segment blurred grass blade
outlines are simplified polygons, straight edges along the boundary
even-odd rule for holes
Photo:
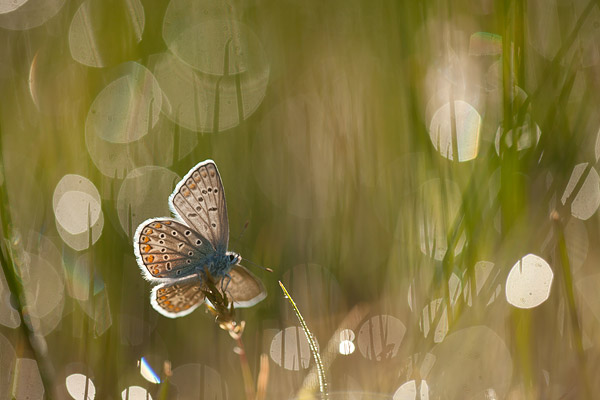
[[[9,291],[14,294],[15,307],[21,321],[20,327],[35,358],[38,363],[41,380],[44,387],[45,396],[48,400],[54,398],[53,371],[52,365],[44,354],[44,339],[36,336],[35,329],[29,316],[24,312],[26,305],[25,293],[20,276],[23,266],[15,262],[15,253],[19,250],[23,251],[20,234],[14,231],[11,220],[7,184],[7,179],[4,166],[5,162],[2,143],[2,130],[0,125],[0,219],[3,237],[0,241],[0,263],[5,276]]]

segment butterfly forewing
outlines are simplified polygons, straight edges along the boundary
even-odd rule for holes
[[[187,174],[177,186],[170,199],[172,206],[177,213],[189,226],[208,238],[218,252],[225,252],[228,244],[228,222],[227,211],[223,186],[216,165],[210,159],[199,164]]]
[[[236,307],[250,307],[258,303],[266,297],[266,291],[261,281],[249,271],[241,265],[235,265],[229,273],[229,276],[222,277],[221,287],[226,288],[226,292]]]
[[[136,253],[142,270],[154,278],[174,278],[183,277],[193,272],[195,266],[199,265],[206,256],[212,253],[214,249],[207,239],[182,223],[168,219],[153,219],[141,224],[136,232]]]
[[[197,275],[191,277],[179,279],[177,281],[160,285],[154,288],[151,295],[151,301],[154,308],[162,314],[168,317],[173,318],[189,314],[202,303],[204,299],[204,295],[201,290],[201,282]]]

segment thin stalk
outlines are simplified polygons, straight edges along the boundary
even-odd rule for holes
[[[215,316],[220,328],[227,331],[237,344],[237,352],[240,358],[240,362],[246,395],[246,400],[255,400],[256,394],[251,372],[247,358],[245,348],[242,338],[245,325],[244,321],[238,324],[235,320],[235,310],[232,303],[229,300],[225,292],[218,289],[213,278],[205,267],[203,278],[204,277],[202,292],[210,303],[209,309]]]
[[[252,375],[246,354],[244,344],[241,335],[235,338],[238,348],[237,354],[239,355],[242,372],[246,397],[249,400],[253,400],[256,398],[256,394],[252,377]]]
[[[294,301],[281,281],[279,281],[279,285],[293,308],[309,343],[309,346],[316,363],[318,373],[319,387],[322,399],[328,399],[328,392],[326,379],[323,365],[317,346],[316,342],[306,323]]]
[[[256,400],[265,400],[266,396],[267,385],[269,376],[269,359],[267,354],[263,353],[260,357],[260,366],[259,373],[257,381],[257,387]]]

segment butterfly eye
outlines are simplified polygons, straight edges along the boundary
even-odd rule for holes
[[[230,254],[229,257],[229,261],[232,262],[234,261],[235,257],[234,255]]]

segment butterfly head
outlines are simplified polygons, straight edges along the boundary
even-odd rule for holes
[[[234,252],[227,252],[226,255],[228,264],[231,265],[235,265],[239,263],[242,259],[240,255]]]

